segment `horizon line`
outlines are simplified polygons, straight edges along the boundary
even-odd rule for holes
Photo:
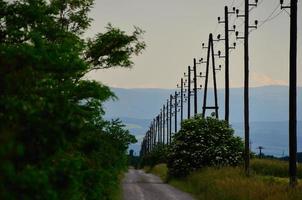
[[[164,88],[156,87],[124,87],[110,86],[106,85],[110,88],[121,89],[156,89],[167,90],[171,90],[180,89],[178,88],[168,88],[162,87]],[[253,89],[255,88],[272,87],[290,87],[287,85],[264,85],[262,86],[255,86],[249,87]],[[240,86],[242,87],[230,87],[230,89],[240,89],[244,87],[245,86]],[[223,87],[221,88],[217,88],[217,90],[226,89]],[[301,86],[297,86],[298,88],[302,87],[302,84]],[[210,87],[208,88],[212,88],[214,87]]]

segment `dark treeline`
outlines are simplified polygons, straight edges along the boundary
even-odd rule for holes
[[[119,120],[107,121],[102,118],[104,114],[102,105],[104,101],[116,98],[108,87],[97,82],[85,79],[85,75],[92,70],[109,68],[118,66],[125,67],[132,67],[131,55],[140,53],[146,46],[139,39],[143,32],[138,27],[129,35],[109,24],[105,33],[97,34],[93,39],[83,39],[82,35],[89,26],[91,21],[88,14],[93,4],[93,0],[22,0],[14,1],[0,0],[0,152],[0,199],[44,199],[111,199],[111,195],[119,183],[118,176],[128,163],[125,154],[129,144],[136,141]]]

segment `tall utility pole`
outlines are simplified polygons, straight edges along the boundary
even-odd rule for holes
[[[170,117],[169,118],[169,126],[170,124],[169,131],[169,144],[171,144],[171,140],[172,128],[172,103],[173,97],[174,96],[170,95],[170,100],[169,113]]]
[[[297,159],[297,6],[298,0],[291,0],[290,6],[283,6],[283,0],[281,0],[281,9],[285,9],[290,8],[290,52],[289,87],[289,166],[290,186],[295,187],[297,184],[297,163],[296,165]]]
[[[151,122],[150,126],[151,140],[151,151],[153,148],[153,141],[154,137],[153,132],[153,127]]]
[[[156,146],[156,129],[155,120],[153,119],[152,127],[153,131],[153,145]]]
[[[191,68],[192,67],[188,66],[188,76],[187,74],[188,80],[187,82],[188,86],[188,92],[187,90],[188,94],[187,96],[188,103],[187,101],[188,108],[187,110],[188,114],[187,118],[190,119],[191,104],[190,106],[191,102]]]
[[[203,109],[202,116],[205,117],[207,108],[208,109],[211,110],[215,110],[215,115],[217,119],[218,117],[218,108],[219,110],[218,103],[217,87],[216,80],[216,73],[215,60],[214,49],[213,40],[213,36],[211,33],[209,36],[208,47],[207,46],[208,51],[207,54],[206,68],[205,83],[204,94]],[[209,72],[210,62],[212,62],[213,81],[214,87],[214,101],[215,105],[213,106],[207,106],[207,94],[208,90]],[[204,46],[203,48],[205,48]]]
[[[160,144],[162,144],[162,110],[160,110],[159,119],[159,129],[160,137],[159,135],[160,140]]]
[[[289,80],[290,78],[289,85],[289,103],[290,101],[289,108],[289,127],[290,137],[289,135],[290,157],[290,184],[294,187],[297,183],[297,164],[296,166],[297,158],[297,103],[297,4],[298,0],[291,0],[291,4],[290,33],[290,75]]]
[[[167,135],[166,140],[167,140],[166,144],[169,144],[169,136],[168,138],[169,132],[169,100],[167,100],[166,111],[166,118],[167,122],[166,120],[167,124],[166,122],[167,128]]]
[[[228,13],[228,8],[229,7],[225,6],[225,121],[229,122],[229,22],[228,17],[229,11]]]
[[[147,133],[148,135],[148,144],[149,152],[153,151],[152,150],[151,143],[151,133],[149,129]]]
[[[178,95],[176,91],[175,90],[174,103],[175,112],[174,110],[175,114],[174,116],[175,118],[174,117],[175,126],[174,124],[175,133],[177,133],[177,115],[178,105],[177,101],[178,99]]]
[[[160,141],[159,128],[159,118],[160,117],[156,116],[156,124],[157,128],[156,126],[157,134],[157,138],[158,138],[157,142],[159,145]]]
[[[233,12],[229,12],[228,8],[229,7],[225,6],[225,10],[224,21],[220,21],[220,17],[218,18],[218,22],[220,23],[224,23],[225,25],[225,65],[225,121],[229,122],[229,50],[231,49],[229,45],[229,32],[231,31],[235,31],[235,27],[234,25],[234,30],[229,30],[229,14],[235,14],[235,8],[233,8]],[[235,44],[233,48],[232,46],[233,50],[235,48]]]
[[[193,80],[194,84],[194,116],[198,115],[197,114],[197,68],[196,70],[197,66],[197,63],[195,58],[194,57],[193,64],[194,64],[193,67],[194,76]]]
[[[249,121],[249,0],[245,0],[245,11],[244,40],[244,120],[245,140],[245,171],[247,175],[250,175],[250,145],[249,143],[250,139],[249,134],[250,136]]]
[[[165,145],[165,113],[166,115],[165,111],[166,113],[165,105],[163,105],[163,109],[162,124],[163,138],[163,145]]]
[[[244,37],[238,37],[238,32],[236,32],[236,35],[237,39],[244,39],[244,122],[245,144],[245,169],[246,175],[250,176],[250,138],[249,117],[249,29],[252,28],[257,28],[258,21],[255,21],[255,26],[250,26],[249,21],[249,8],[253,6],[257,6],[258,0],[255,0],[254,4],[249,3],[249,0],[245,0],[245,14],[243,15],[239,15],[239,10],[237,9],[236,11],[237,17],[244,17]]]
[[[156,147],[157,143],[157,129],[156,118],[153,119],[153,125],[154,123],[153,127],[154,125],[154,142]]]
[[[181,93],[180,91],[181,99],[180,103],[181,105],[181,114],[180,112],[181,116],[181,123],[183,120],[183,97],[184,93],[183,95],[184,85],[183,78],[181,78]]]
[[[160,145],[162,142],[162,120],[161,122],[162,116],[162,110],[160,110],[160,114],[158,115],[159,121],[159,133]]]
[[[183,119],[183,108],[184,98],[183,100],[184,96],[184,82],[182,77],[181,80],[180,87],[178,83],[177,85],[177,88],[181,89],[180,90],[179,94],[180,96],[180,107],[179,105],[180,109],[180,120],[182,123]]]

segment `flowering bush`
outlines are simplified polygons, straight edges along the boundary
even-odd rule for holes
[[[229,126],[227,122],[213,118],[203,118],[200,116],[195,117],[195,118],[183,121],[181,130],[178,133],[174,135],[173,140],[168,152],[167,164],[169,169],[169,175],[179,177],[188,175],[191,172],[206,166],[236,166],[242,161],[243,155],[243,141],[238,137],[234,136],[234,130]]]

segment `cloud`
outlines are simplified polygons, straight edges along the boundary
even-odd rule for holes
[[[262,86],[275,85],[288,85],[288,84],[285,80],[273,79],[273,78],[269,76],[264,74],[260,74],[255,72],[252,72],[251,75],[251,86],[254,87]]]

